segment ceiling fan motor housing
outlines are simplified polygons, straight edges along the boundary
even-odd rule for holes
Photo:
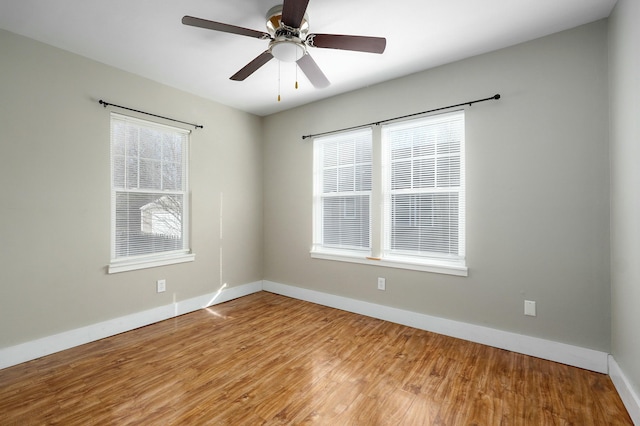
[[[272,39],[269,45],[269,50],[274,57],[279,60],[285,62],[294,62],[300,59],[306,52],[306,46],[303,39],[308,32],[308,17],[306,12],[299,28],[293,28],[286,25],[282,22],[282,5],[276,5],[267,12],[266,19],[266,26],[268,31],[271,35]]]

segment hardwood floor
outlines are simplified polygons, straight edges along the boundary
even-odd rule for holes
[[[288,298],[262,292],[16,366],[0,370],[0,425],[132,425],[247,425],[276,424],[373,425],[632,425],[631,421],[608,376]]]

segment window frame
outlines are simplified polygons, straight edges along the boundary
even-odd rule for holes
[[[319,220],[316,195],[320,178],[318,174],[318,157],[314,138],[314,174],[313,215],[312,219],[313,229],[313,241],[310,253],[312,258],[420,271],[466,277],[468,273],[466,262],[466,222],[465,209],[466,205],[465,170],[465,111],[463,109],[418,118],[414,118],[382,126],[376,125],[370,127],[373,156],[372,172],[373,176],[372,191],[370,202],[370,233],[371,249],[367,251],[353,251],[335,250],[317,245],[318,220]],[[387,250],[390,235],[388,206],[384,203],[387,190],[386,186],[390,181],[390,163],[387,164],[388,156],[384,151],[387,143],[384,139],[385,129],[397,126],[409,126],[431,120],[442,120],[455,115],[461,116],[462,124],[462,136],[460,158],[460,177],[462,185],[461,195],[458,204],[462,220],[459,224],[459,256],[435,255],[429,256],[394,253]]]
[[[152,121],[111,112],[110,117],[110,207],[111,222],[110,239],[110,260],[107,270],[109,274],[168,265],[194,261],[195,256],[190,247],[190,204],[189,171],[190,130],[163,124]],[[178,133],[187,137],[183,143],[181,157],[182,175],[181,173],[182,188],[169,190],[157,189],[122,188],[116,186],[115,181],[114,124],[115,120],[132,124],[139,128],[156,129]],[[181,233],[182,247],[178,249],[130,256],[117,257],[116,253],[117,233],[116,221],[117,193],[138,194],[153,194],[178,195],[182,196],[182,205],[181,218],[182,228]]]

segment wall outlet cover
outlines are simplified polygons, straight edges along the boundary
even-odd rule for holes
[[[525,300],[524,305],[524,314],[528,316],[536,316],[536,303],[535,301],[531,301]]]

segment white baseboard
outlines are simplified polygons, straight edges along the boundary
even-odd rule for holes
[[[0,369],[5,368],[84,344],[184,314],[216,304],[221,303],[253,293],[262,291],[262,281],[242,285],[226,288],[222,288],[217,292],[181,301],[136,313],[75,329],[5,348],[0,348]]]
[[[228,288],[223,287],[219,291],[91,325],[9,347],[0,349],[0,369],[5,368],[57,352],[201,309],[264,290],[270,292],[384,320],[537,357],[602,373],[609,374],[634,423],[640,425],[640,398],[613,357],[603,352],[547,340],[431,316],[293,286],[267,281],[266,280]]]
[[[613,383],[635,425],[640,425],[640,395],[636,392],[623,372],[615,360],[613,356],[609,355],[609,374]]]
[[[14,365],[137,328],[263,290],[327,306],[450,336],[562,363],[606,374],[609,370],[608,354],[603,352],[466,323],[436,317],[297,287],[266,281],[259,281],[253,283],[222,289],[214,293],[204,295],[72,330],[5,348],[0,349],[0,369]]]
[[[376,318],[478,343],[557,362],[601,373],[608,374],[607,353],[603,352],[529,336],[441,318],[334,295],[268,281],[263,281],[263,289],[270,292],[335,308]]]

